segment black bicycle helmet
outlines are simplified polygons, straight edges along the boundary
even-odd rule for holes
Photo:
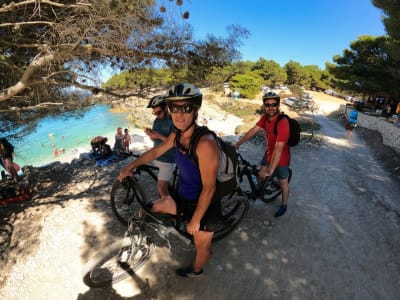
[[[159,107],[164,108],[166,107],[166,103],[165,96],[161,95],[156,95],[151,98],[147,106],[147,108],[152,108]]]
[[[277,103],[280,103],[280,96],[277,94],[273,92],[268,92],[264,94],[262,100],[263,98],[263,102],[264,102],[269,99],[273,99],[277,101]]]
[[[166,101],[169,102],[176,101],[180,101],[184,100],[189,101],[200,107],[202,103],[202,94],[200,90],[195,86],[192,84],[184,83],[179,84],[175,85],[168,90],[165,96]]]

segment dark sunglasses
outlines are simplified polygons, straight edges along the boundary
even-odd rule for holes
[[[154,110],[153,115],[160,116],[158,115],[162,114],[163,111],[161,110],[157,110],[159,111],[155,111]]]
[[[184,105],[179,105],[171,103],[168,103],[168,108],[171,113],[177,113],[179,112],[188,114],[193,112],[195,105],[190,103],[182,104]]]
[[[278,105],[278,103],[264,103],[264,106],[267,107],[277,107]]]

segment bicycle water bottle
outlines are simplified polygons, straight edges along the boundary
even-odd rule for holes
[[[254,184],[257,185],[258,184],[258,180],[256,176],[253,174],[252,173],[251,177]]]

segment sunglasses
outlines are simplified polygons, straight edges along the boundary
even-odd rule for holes
[[[278,105],[278,103],[264,103],[264,106],[268,108],[269,107],[277,107]]]
[[[161,110],[157,110],[159,111],[155,111],[154,110],[153,115],[158,116],[161,114],[162,114],[163,111]]]
[[[195,105],[190,103],[182,104],[184,105],[179,105],[171,103],[168,103],[168,108],[171,113],[177,113],[179,112],[187,114],[192,113],[195,107]]]

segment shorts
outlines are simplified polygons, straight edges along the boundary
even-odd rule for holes
[[[222,218],[221,205],[221,201],[212,201],[209,206],[206,212],[200,222],[200,231],[215,232],[217,225],[221,223]],[[182,215],[183,221],[190,221],[193,215],[197,205],[197,202],[183,199],[181,198],[182,202],[180,210]]]
[[[278,166],[275,170],[273,174],[274,177],[275,175],[281,180],[285,179],[289,177],[289,166]],[[266,160],[265,157],[263,157],[260,163],[261,166],[269,166],[269,164]]]
[[[167,163],[156,160],[154,160],[153,163],[153,165],[159,168],[158,176],[158,180],[164,181],[168,181],[170,180],[175,169],[175,164],[173,163]]]

